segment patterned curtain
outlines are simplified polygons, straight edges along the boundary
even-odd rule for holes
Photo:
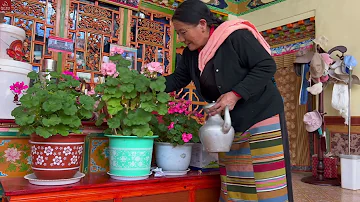
[[[274,59],[277,65],[277,71],[275,75],[275,78],[277,85],[284,100],[286,120],[290,144],[290,149],[291,163],[294,170],[310,170],[310,153],[309,136],[305,129],[303,122],[303,117],[307,110],[307,105],[299,105],[299,94],[301,86],[301,78],[297,76],[294,71],[293,64],[295,57],[295,52],[278,56],[274,56]]]

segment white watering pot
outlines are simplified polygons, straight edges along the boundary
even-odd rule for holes
[[[29,85],[30,80],[27,75],[32,69],[32,65],[24,62],[21,62],[10,59],[0,59],[0,98],[1,96],[0,103],[0,119],[15,119],[11,116],[11,112],[17,105],[13,102],[14,98],[14,95],[10,89],[10,87],[13,83],[20,82],[24,82],[26,86]],[[22,96],[20,95],[19,99]]]
[[[22,49],[22,44],[26,37],[26,34],[24,30],[18,27],[11,25],[5,24],[1,23],[3,24],[0,24],[0,58],[14,60],[7,53],[7,49],[11,48]]]
[[[235,133],[234,129],[231,125],[231,119],[228,105],[225,109],[224,119],[222,119],[220,113],[213,116],[209,116],[206,122],[200,129],[199,134],[201,142],[204,148],[208,152],[229,152],[234,138]],[[210,108],[216,104],[212,103],[204,107],[205,113]]]

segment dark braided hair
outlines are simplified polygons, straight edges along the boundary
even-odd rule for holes
[[[210,27],[211,26],[217,26],[224,22],[220,19],[215,16],[210,10],[205,3],[199,0],[185,0],[182,4],[181,3],[175,11],[173,16],[172,17],[172,21],[176,20],[185,23],[194,25],[198,25],[200,20],[203,19],[207,21],[207,25]]]

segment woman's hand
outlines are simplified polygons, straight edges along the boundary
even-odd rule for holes
[[[223,111],[226,106],[229,106],[229,109],[230,111],[233,110],[235,105],[240,98],[241,100],[241,97],[239,97],[232,92],[228,92],[220,96],[217,101],[215,105],[212,107],[208,109],[208,113],[212,116],[217,114]]]

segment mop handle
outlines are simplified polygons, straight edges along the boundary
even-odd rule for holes
[[[353,67],[349,66],[349,75],[348,92],[349,97],[348,100],[348,152],[350,156],[351,152],[350,147],[351,139],[350,141],[351,137],[351,115],[350,111],[351,105],[350,107],[351,103],[351,93],[352,77],[352,68]]]

